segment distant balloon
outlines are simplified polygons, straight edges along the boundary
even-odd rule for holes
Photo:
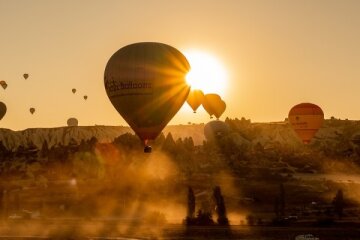
[[[308,144],[315,135],[319,129],[322,125],[324,120],[324,114],[321,108],[315,104],[309,103],[303,103],[293,106],[289,113],[288,117],[290,124],[304,144]]]
[[[193,110],[195,114],[197,109],[202,103],[204,98],[204,93],[200,90],[191,90],[188,96],[187,101],[187,102]]]
[[[209,140],[215,140],[223,136],[227,135],[230,131],[230,129],[228,125],[224,122],[219,120],[214,120],[216,121],[211,121],[206,124],[204,128],[204,134],[206,139]]]
[[[142,43],[137,43],[126,46],[117,51],[109,60],[105,70],[104,79],[105,89],[110,100],[116,109],[126,121],[143,142],[145,146],[144,152],[151,152],[151,147],[147,145],[149,140],[153,140],[160,134],[162,130],[178,111],[185,101],[188,95],[190,88],[186,83],[185,77],[191,67],[183,54],[175,48],[165,44],[152,42],[144,42]]]
[[[30,76],[29,75],[28,73],[24,73],[23,75],[24,79],[26,79]]]
[[[0,102],[0,120],[5,116],[7,109],[6,105],[2,102]]]
[[[34,114],[35,110],[35,108],[30,108],[29,110],[31,114]]]
[[[76,93],[76,89],[74,88],[72,89],[72,93],[76,94],[74,93]]]
[[[6,89],[8,85],[7,84],[3,79],[2,81],[1,79],[0,84],[3,88],[4,89]]]
[[[69,118],[67,121],[67,125],[70,126],[78,126],[78,120],[75,118]]]
[[[203,103],[202,104],[204,108],[210,116],[211,119],[213,114],[214,115],[215,115],[217,119],[222,115],[226,108],[226,104],[225,103],[218,94],[206,94],[204,97]]]
[[[87,100],[88,96],[86,95],[85,94],[83,98],[86,100]]]

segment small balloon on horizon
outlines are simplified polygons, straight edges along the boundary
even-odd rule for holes
[[[1,79],[0,84],[3,88],[5,90],[6,89],[8,85],[7,85],[6,81],[2,80]]]
[[[31,107],[29,110],[31,114],[34,114],[35,112],[35,108]]]

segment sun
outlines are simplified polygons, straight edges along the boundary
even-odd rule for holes
[[[225,69],[222,64],[217,58],[212,55],[205,52],[194,50],[189,51],[184,51],[184,54],[190,63],[191,69],[187,75],[186,78],[187,83],[191,86],[191,89],[198,89],[203,90],[204,94],[211,93],[216,93],[222,96],[225,94],[227,83],[227,74]]]

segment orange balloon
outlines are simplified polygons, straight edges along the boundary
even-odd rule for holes
[[[292,107],[289,113],[288,117],[290,124],[304,144],[308,144],[315,135],[322,125],[324,120],[324,114],[321,108],[315,104],[309,103],[302,103]]]
[[[148,140],[154,140],[178,111],[186,100],[190,90],[190,88],[186,83],[185,77],[189,70],[190,66],[186,58],[180,51],[166,44],[151,42],[143,42],[129,45],[122,48],[115,53],[109,60],[106,66],[104,77],[105,88],[108,96],[112,104],[143,142],[145,146],[144,152],[150,152],[151,150],[148,145]]]
[[[35,111],[35,108],[30,108],[29,110],[32,115]]]
[[[213,114],[214,115],[215,115],[217,119],[221,116],[224,111],[225,111],[226,105],[224,101],[222,101],[221,97],[217,94],[206,94],[204,97],[203,103],[202,104],[204,108],[210,116],[211,119]]]
[[[187,100],[187,102],[193,110],[195,114],[197,109],[202,103],[204,98],[204,93],[200,90],[191,90],[189,94]]]
[[[1,79],[0,84],[3,88],[4,89],[6,89],[8,85],[7,84],[3,79],[2,81]]]
[[[2,102],[0,102],[0,120],[5,116],[7,109],[6,105]]]
[[[224,112],[226,108],[226,104],[222,99],[221,101],[216,103],[216,106],[214,114],[217,119],[219,119]]]

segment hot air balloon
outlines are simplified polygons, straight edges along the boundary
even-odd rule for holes
[[[83,99],[84,97],[84,100],[87,100],[88,96],[86,95],[84,95]]]
[[[160,134],[162,130],[178,111],[185,101],[188,95],[190,88],[186,83],[185,77],[191,67],[183,54],[175,48],[165,44],[152,42],[143,42],[129,45],[118,50],[109,60],[105,68],[104,79],[105,89],[110,100],[116,109],[139,137],[145,145],[144,152],[151,152],[151,148],[148,144],[149,140],[153,140]]]
[[[322,125],[324,120],[324,114],[321,108],[315,104],[309,103],[303,103],[293,106],[289,113],[288,117],[290,124],[304,144],[308,144]]]
[[[0,102],[0,120],[5,116],[7,109],[6,105],[2,102]]]
[[[73,127],[74,126],[78,126],[78,120],[75,118],[69,118],[67,121],[67,125]]]
[[[76,94],[74,93],[76,93],[76,89],[74,88],[72,89],[72,93]]]
[[[25,80],[29,77],[29,74],[28,73],[24,73],[23,76]]]
[[[2,81],[1,79],[0,84],[3,88],[4,89],[6,89],[8,85],[7,84],[3,79]]]
[[[200,90],[191,90],[189,94],[187,100],[187,102],[193,110],[195,114],[197,109],[201,104],[202,104],[204,96],[204,93]]]
[[[221,137],[226,135],[230,132],[230,128],[229,127],[225,122],[219,120],[215,120],[207,123],[204,128],[204,134],[206,139],[209,140],[215,140]]]
[[[217,119],[219,119],[224,112],[226,108],[226,104],[222,99],[219,103],[218,101],[218,104],[215,105],[217,106],[214,110],[214,114]]]
[[[206,94],[204,97],[203,103],[202,104],[204,108],[210,116],[211,119],[213,114],[214,115],[217,117],[217,120],[222,114],[225,110],[226,106],[225,102],[222,100],[218,94]]]
[[[35,110],[36,109],[32,107],[32,108],[29,109],[30,113],[33,114],[34,114]]]

